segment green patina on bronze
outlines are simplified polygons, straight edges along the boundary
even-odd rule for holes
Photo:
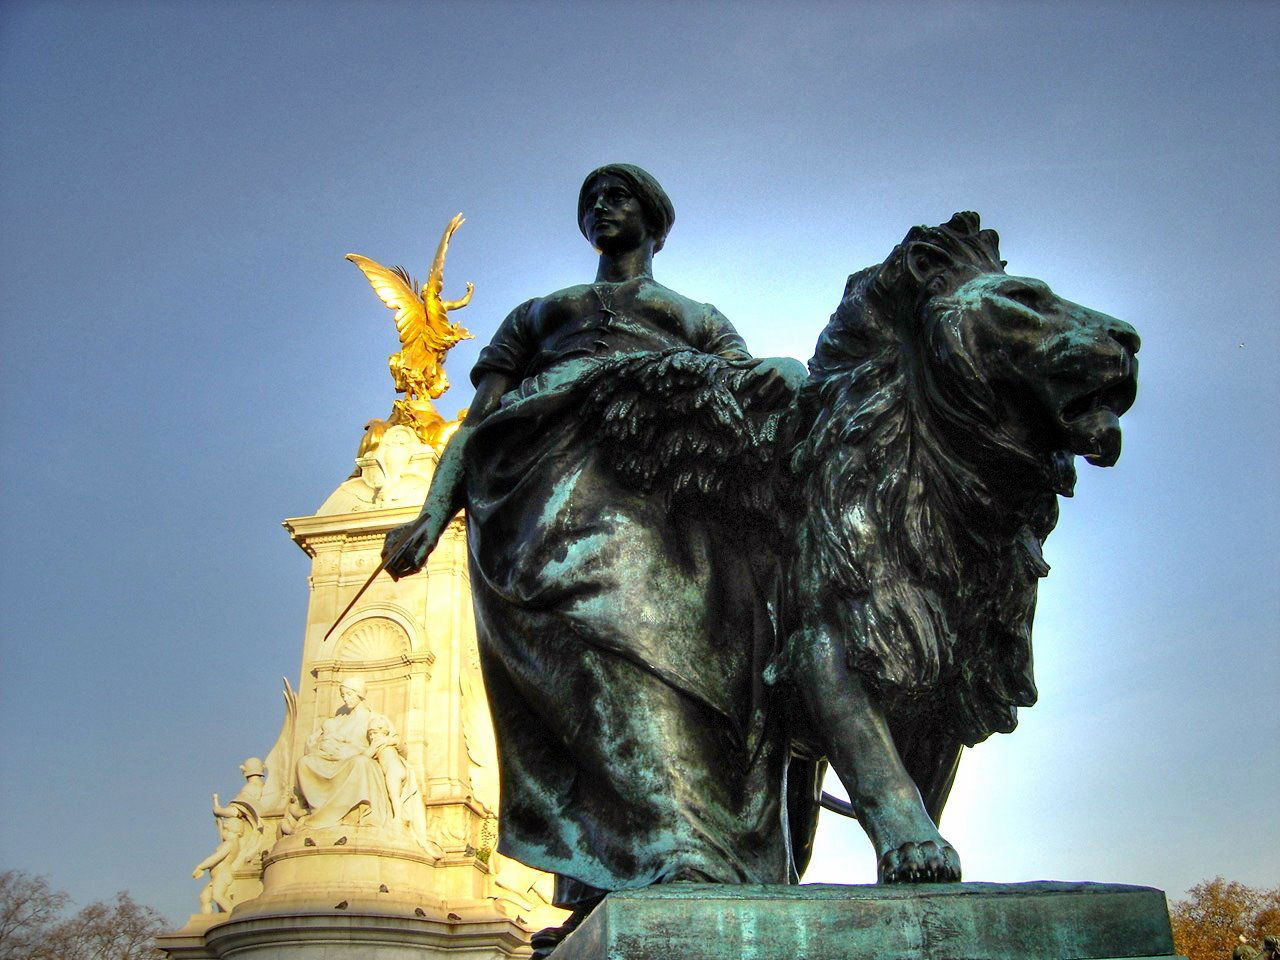
[[[1138,960],[1180,960],[1175,955],[1163,893],[1152,888],[1104,884],[1038,882],[1018,884],[934,884],[923,886],[808,886],[799,887],[679,885],[624,892],[610,897],[555,953],[556,960],[881,960]]]

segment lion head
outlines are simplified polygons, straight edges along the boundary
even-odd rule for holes
[[[932,713],[940,730],[968,745],[1015,727],[1017,707],[1035,703],[1030,644],[1037,580],[1048,571],[1039,548],[1058,518],[1055,494],[1072,494],[1075,454],[1107,467],[1120,455],[1119,418],[1135,399],[1137,335],[1129,325],[1056,296],[1042,281],[1005,274],[995,231],[980,229],[976,213],[959,213],[941,227],[914,227],[883,263],[850,276],[842,301],[819,339],[800,401],[798,437],[791,464],[801,508],[788,588],[789,620],[799,626],[819,622],[846,642],[850,664],[880,690],[890,708]]]

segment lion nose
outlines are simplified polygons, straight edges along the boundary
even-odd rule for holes
[[[1140,350],[1141,340],[1136,330],[1128,324],[1113,318],[1108,318],[1107,327],[1107,332],[1111,338],[1117,342],[1132,354],[1136,354]]]

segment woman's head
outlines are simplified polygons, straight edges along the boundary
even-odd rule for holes
[[[578,205],[578,225],[584,236],[592,239],[587,222],[587,216],[601,193],[597,188],[608,181],[621,185],[640,206],[649,235],[654,240],[654,251],[661,249],[675,219],[674,207],[660,184],[646,171],[631,164],[608,164],[593,171],[586,177],[580,190]]]
[[[366,686],[364,680],[359,677],[349,677],[342,680],[339,685],[339,693],[345,705],[349,708],[354,708],[357,704],[365,699],[366,693]]]

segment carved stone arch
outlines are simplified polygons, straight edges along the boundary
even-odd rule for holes
[[[365,684],[365,703],[372,712],[386,715],[400,735],[422,739],[425,720],[426,692],[434,655],[426,649],[423,640],[425,633],[401,606],[384,602],[364,606],[342,624],[334,639],[330,658],[316,662],[312,672],[319,682],[319,716],[331,716],[341,705],[339,687],[344,678],[357,677]]]
[[[411,650],[411,641],[403,626],[385,616],[364,616],[342,632],[335,652],[339,667],[359,667],[369,663],[407,658]]]
[[[383,601],[360,606],[337,633],[338,640],[333,649],[335,657],[341,657],[343,643],[348,634],[366,621],[377,619],[389,621],[402,631],[407,643],[404,655],[411,657],[420,657],[425,654],[428,662],[435,659],[434,655],[430,650],[427,640],[427,633],[417,618],[407,608],[397,604]]]

